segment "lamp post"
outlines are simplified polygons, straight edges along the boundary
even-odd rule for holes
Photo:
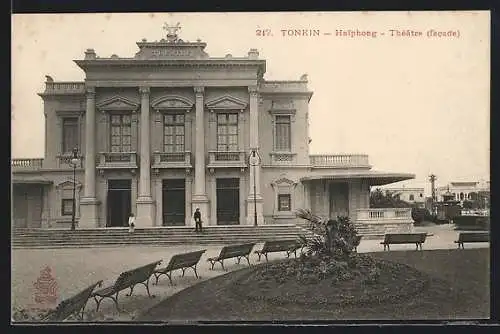
[[[72,215],[71,226],[71,230],[75,230],[76,226],[75,218],[76,204],[76,168],[80,161],[79,157],[78,156],[78,149],[74,148],[72,152],[72,157],[70,163],[70,164],[73,168],[73,186],[72,207]]]
[[[253,177],[253,184],[254,214],[254,226],[258,226],[257,219],[257,214],[256,193],[256,167],[261,164],[261,159],[259,154],[258,153],[256,148],[253,148],[249,157],[249,165],[253,166],[254,170]]]

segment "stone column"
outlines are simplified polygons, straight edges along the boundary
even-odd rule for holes
[[[250,176],[249,181],[249,191],[247,213],[248,211],[247,224],[252,226],[254,223],[255,202],[256,202],[257,216],[257,224],[263,224],[263,211],[262,198],[260,192],[260,173],[261,167],[260,164],[256,166],[249,165]],[[259,152],[259,126],[258,103],[258,91],[257,87],[252,86],[248,88],[250,99],[249,103],[250,115],[250,132],[249,130],[250,155],[252,150]],[[254,192],[254,181],[255,183],[255,195]],[[261,158],[261,164],[262,162],[262,156]]]
[[[141,101],[141,112],[140,123],[141,127],[140,132],[140,172],[138,196],[136,201],[137,207],[136,227],[153,227],[154,218],[154,203],[151,194],[151,160],[150,137],[150,92],[149,87],[140,87]]]
[[[79,228],[94,228],[98,227],[98,208],[99,202],[96,197],[96,156],[95,143],[96,133],[95,129],[96,125],[95,104],[95,87],[88,87],[86,91],[86,102],[85,125],[85,147],[84,166],[85,170],[84,175],[84,196],[81,200],[81,217],[79,223]]]
[[[209,207],[208,198],[206,193],[205,166],[205,146],[204,111],[204,87],[194,87],[195,96],[196,100],[195,105],[196,110],[195,123],[195,130],[196,134],[195,143],[195,164],[194,187],[194,193],[192,199],[192,210],[191,217],[196,209],[199,208],[202,214],[202,220],[205,226],[210,225],[209,218]]]

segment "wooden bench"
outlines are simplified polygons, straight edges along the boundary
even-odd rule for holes
[[[114,284],[102,289],[96,291],[90,296],[93,297],[97,305],[96,310],[98,312],[101,301],[106,298],[111,298],[114,302],[117,310],[120,311],[118,304],[118,293],[130,287],[130,292],[126,295],[130,297],[136,284],[143,284],[146,288],[149,297],[156,297],[150,294],[149,287],[149,279],[158,265],[163,261],[159,260],[149,264],[127,271],[121,273]]]
[[[48,314],[43,320],[46,321],[63,321],[72,315],[77,314],[79,319],[79,320],[83,320],[85,307],[94,289],[98,286],[102,286],[102,280],[89,286],[77,294],[59,303],[57,307]]]
[[[274,240],[272,241],[266,241],[263,246],[261,250],[256,250],[254,253],[258,255],[258,261],[260,261],[262,255],[265,256],[266,262],[268,261],[268,253],[279,252],[286,252],[288,259],[292,253],[297,257],[296,251],[302,246],[295,240]]]
[[[422,244],[425,242],[427,235],[426,233],[410,233],[394,234],[385,234],[384,241],[379,244],[384,244],[384,250],[390,250],[390,244],[416,244],[416,250],[422,250]]]
[[[225,270],[223,263],[225,259],[233,258],[237,258],[237,263],[240,263],[241,258],[246,258],[249,266],[250,264],[249,257],[252,250],[256,243],[245,243],[247,244],[232,245],[223,247],[220,252],[219,256],[212,258],[208,258],[207,261],[211,263],[211,270],[213,270],[215,263],[218,262],[221,264],[223,270]]]
[[[196,278],[198,278],[197,271],[196,267],[201,258],[202,254],[206,252],[205,250],[198,251],[174,255],[170,260],[166,267],[161,268],[154,271],[154,275],[156,280],[155,284],[158,284],[159,277],[162,275],[166,275],[169,279],[171,285],[173,285],[171,275],[174,270],[182,270],[182,278],[184,276],[186,269],[190,268],[194,271]]]
[[[459,232],[458,240],[454,242],[458,244],[458,248],[464,249],[464,243],[483,242],[488,242],[490,241],[490,237],[489,232],[461,232],[460,234]]]

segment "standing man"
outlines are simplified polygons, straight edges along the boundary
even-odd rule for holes
[[[193,216],[193,217],[195,221],[195,232],[202,232],[202,226],[201,213],[199,208],[196,208],[195,212]]]

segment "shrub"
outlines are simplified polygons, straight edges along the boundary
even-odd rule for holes
[[[302,246],[306,248],[306,252],[307,256],[317,255],[333,257],[339,259],[348,259],[350,255],[359,244],[357,237],[357,232],[349,217],[338,216],[336,221],[331,219],[327,220],[321,217],[312,214],[310,210],[300,209],[296,213],[297,217],[304,219],[308,221],[310,230],[317,235],[309,239],[302,236],[300,239]]]

